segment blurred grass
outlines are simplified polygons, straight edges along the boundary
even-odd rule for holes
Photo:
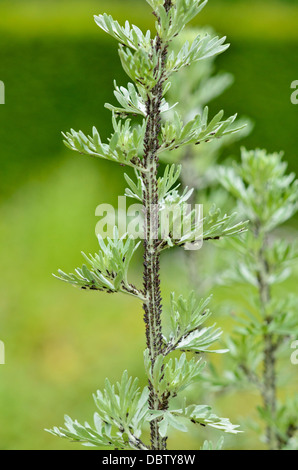
[[[118,379],[125,367],[144,382],[142,358],[144,335],[141,306],[129,297],[96,293],[84,293],[56,281],[50,274],[60,268],[71,271],[82,262],[80,251],[94,251],[98,248],[94,232],[96,221],[94,210],[100,202],[117,203],[117,196],[124,191],[123,170],[116,165],[75,156],[63,149],[60,132],[71,127],[88,132],[94,123],[106,138],[110,131],[110,114],[103,108],[104,102],[112,100],[112,82],[115,77],[119,84],[127,81],[118,61],[116,44],[103,35],[92,20],[92,14],[108,11],[121,21],[127,18],[145,28],[154,26],[144,2],[94,1],[26,1],[2,0],[0,21],[1,39],[0,53],[1,79],[6,83],[6,104],[0,108],[0,175],[1,187],[0,248],[1,270],[0,295],[0,338],[6,344],[6,366],[0,366],[0,449],[67,449],[80,448],[46,434],[42,429],[62,423],[64,412],[83,420],[92,418],[93,410],[92,393],[103,385],[104,378]],[[217,2],[210,3],[199,19],[202,24],[210,24],[220,32],[229,36],[232,46],[229,52],[219,59],[219,66],[235,74],[235,86],[211,106],[213,112],[222,107],[229,113],[247,114],[256,121],[255,132],[244,142],[248,146],[261,146],[273,150],[285,149],[292,169],[298,170],[296,155],[297,139],[297,108],[290,103],[290,82],[297,78],[297,6],[282,2]],[[164,304],[168,305],[169,293],[177,287],[179,292],[187,291],[189,287],[184,262],[177,253],[162,259],[162,273]],[[225,396],[216,402],[217,412],[237,421],[240,414],[249,414],[257,398],[248,392],[233,397]],[[197,433],[174,435],[170,445],[177,448],[198,448],[200,444]],[[254,436],[246,433],[243,438],[227,439],[228,448],[259,447]],[[135,283],[141,285],[142,250],[136,256],[132,274]],[[231,293],[224,289],[217,289],[215,297],[215,311]],[[297,274],[284,287],[293,291],[297,283]],[[220,318],[219,322],[227,330],[232,324]],[[231,149],[238,156],[238,147]]]
[[[128,10],[130,21],[148,28],[153,27],[154,20],[150,13],[150,6],[143,1],[119,0],[88,0],[83,2],[75,1],[67,1],[55,2],[48,0],[41,2],[37,0],[27,0],[26,3],[12,0],[6,1],[2,0],[0,24],[1,30],[16,34],[30,36],[35,35],[58,34],[74,36],[85,34],[92,35],[98,35],[98,29],[90,20],[94,14],[107,12],[121,19],[126,19]],[[262,39],[298,39],[297,21],[298,17],[298,6],[292,3],[257,0],[226,2],[220,1],[210,2],[200,15],[194,20],[194,24],[210,24],[220,31],[224,30],[229,36],[246,37]]]

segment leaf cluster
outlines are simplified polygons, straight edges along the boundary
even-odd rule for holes
[[[146,386],[141,393],[138,384],[138,379],[133,379],[129,377],[126,370],[122,376],[121,382],[113,386],[106,378],[104,392],[98,391],[94,396],[94,400],[98,411],[94,415],[94,425],[92,428],[87,422],[83,425],[67,416],[65,418],[65,428],[55,428],[49,431],[53,434],[89,445],[97,447],[102,447],[111,446],[117,449],[122,449],[145,450],[147,448],[140,439],[143,425],[148,419],[149,414],[148,403],[148,398],[149,392]]]
[[[119,238],[117,229],[115,227],[113,239],[108,238],[104,241],[102,237],[98,236],[100,251],[94,255],[89,254],[89,256],[83,254],[90,267],[89,269],[85,264],[80,268],[76,268],[75,273],[67,274],[59,269],[59,276],[54,276],[79,288],[102,291],[110,293],[119,292],[130,294],[142,298],[141,292],[128,282],[128,268],[133,255],[139,246],[140,242],[136,244],[134,240],[128,236],[127,240],[123,237]]]
[[[169,314],[170,332],[165,338],[166,346],[165,355],[174,350],[192,351],[196,353],[213,352],[220,353],[227,352],[227,350],[210,350],[209,347],[221,338],[222,332],[219,328],[215,328],[215,325],[208,327],[201,327],[209,319],[212,313],[207,307],[211,298],[203,299],[198,302],[194,290],[186,300],[181,294],[176,300],[175,293],[171,293],[171,308]]]
[[[73,129],[65,134],[63,133],[65,145],[72,150],[76,151],[83,155],[88,155],[94,157],[99,157],[105,159],[135,168],[143,170],[140,158],[142,154],[143,144],[146,126],[146,120],[140,125],[131,126],[130,120],[126,120],[124,124],[120,121],[117,121],[115,115],[113,115],[113,121],[114,132],[107,143],[102,143],[100,136],[96,128],[93,126],[92,136],[87,136],[81,131],[77,132]]]

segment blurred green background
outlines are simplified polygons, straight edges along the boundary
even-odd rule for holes
[[[122,169],[109,163],[78,157],[63,147],[60,131],[71,127],[88,133],[94,124],[105,138],[111,132],[110,113],[102,106],[112,99],[113,79],[122,84],[128,83],[118,60],[116,43],[101,32],[92,19],[93,14],[108,12],[120,21],[127,19],[143,28],[153,28],[154,22],[148,5],[142,0],[103,1],[53,0],[33,1],[0,0],[0,78],[6,85],[6,104],[0,107],[0,248],[1,270],[0,295],[0,338],[6,346],[6,365],[0,366],[0,449],[72,449],[81,448],[50,436],[42,430],[62,423],[64,412],[82,420],[91,419],[94,409],[91,394],[103,385],[104,378],[118,379],[124,369],[144,380],[142,354],[144,347],[144,333],[141,304],[124,296],[108,296],[98,293],[85,293],[58,282],[50,274],[60,268],[71,271],[82,262],[80,251],[90,252],[97,250],[95,207],[102,202],[117,204],[117,197],[125,188]],[[214,26],[218,33],[227,35],[232,48],[216,61],[219,68],[235,74],[234,86],[211,106],[212,112],[224,108],[227,115],[237,113],[253,118],[255,130],[243,143],[249,148],[260,147],[273,151],[285,150],[290,170],[297,172],[298,107],[290,103],[291,82],[298,79],[298,1],[212,0],[195,23]],[[216,401],[216,411],[235,420],[240,414],[247,415],[255,404],[255,396],[243,393],[234,398],[226,396]],[[176,255],[163,258],[162,270],[163,293],[166,305],[170,290],[187,288],[187,275],[181,271],[182,279],[177,276],[177,259]],[[171,448],[199,448],[201,444],[197,434],[172,436]],[[229,448],[257,448],[261,445],[251,436],[226,440]],[[133,276],[135,282],[141,284],[141,251],[135,261]],[[239,144],[228,151],[239,156]],[[297,374],[297,367],[289,365],[292,374]],[[218,298],[228,293],[219,291]]]

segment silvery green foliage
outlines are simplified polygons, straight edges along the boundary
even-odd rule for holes
[[[186,41],[176,56],[173,50],[169,56],[167,65],[169,70],[175,72],[179,71],[183,67],[189,66],[189,65],[198,61],[213,57],[224,52],[227,48],[228,50],[229,44],[225,44],[226,37],[219,39],[219,37],[212,37],[207,33],[203,35],[199,34],[193,41],[191,45]]]
[[[138,27],[134,25],[131,26],[127,20],[125,23],[125,27],[121,27],[118,22],[113,19],[112,16],[105,14],[102,15],[94,16],[95,21],[98,26],[117,40],[122,44],[136,51],[140,49],[144,49],[150,51],[151,34],[149,30],[145,35]]]
[[[172,213],[167,227],[167,232],[160,233],[160,238],[164,241],[159,245],[159,250],[163,250],[170,247],[177,246],[184,246],[188,243],[192,243],[198,240],[208,241],[209,240],[217,240],[223,237],[232,236],[236,235],[246,230],[247,222],[238,222],[236,213],[229,215],[226,214],[222,215],[221,210],[213,205],[205,216],[201,218],[195,209],[190,209],[190,201],[193,191],[185,188],[183,192],[179,190],[180,184],[174,186],[178,180],[181,173],[181,166],[174,165],[166,166],[163,176],[158,178],[159,213],[161,221],[166,220],[167,214]],[[136,171],[136,181],[133,181],[129,176],[125,174],[125,178],[129,187],[126,189],[125,196],[141,201],[144,188],[141,175]]]
[[[242,150],[242,163],[241,167],[222,169],[220,173],[221,182],[230,193],[236,198],[239,203],[241,212],[246,214],[249,218],[254,226],[259,226],[263,234],[271,232],[273,229],[282,224],[292,217],[298,209],[298,182],[295,178],[295,174],[286,175],[287,163],[282,160],[282,154],[277,154],[267,155],[266,151],[262,150],[250,151]]]
[[[128,281],[128,268],[133,255],[140,244],[140,242],[136,244],[132,238],[119,238],[117,230],[115,226],[113,239],[107,238],[106,243],[99,234],[98,239],[100,248],[99,252],[94,255],[89,254],[89,256],[83,253],[83,255],[88,264],[76,269],[74,274],[67,274],[60,270],[58,271],[59,275],[54,277],[69,283],[77,287],[84,289],[103,291],[110,293],[120,292],[130,294],[143,299],[142,294],[132,285]]]
[[[211,317],[211,312],[207,307],[211,298],[198,302],[195,294],[193,291],[187,299],[180,295],[177,300],[173,292],[171,296],[171,309],[169,313],[169,322],[171,327],[169,332],[165,337],[166,348],[164,353],[165,355],[175,350],[191,351],[196,353],[211,352],[216,352],[218,353],[227,352],[227,350],[210,350],[209,346],[219,340],[222,334],[222,330],[214,327],[216,325],[202,328],[202,325]]]
[[[86,423],[82,425],[67,416],[65,418],[65,428],[55,428],[50,431],[52,434],[88,445],[98,447],[114,446],[119,449],[147,450],[140,440],[143,422],[149,419],[148,398],[149,392],[146,386],[141,393],[138,383],[138,379],[132,379],[125,370],[120,383],[113,385],[106,378],[104,392],[98,391],[94,396],[94,401],[98,411],[94,415],[94,423],[93,427]]]
[[[102,143],[100,136],[96,128],[93,126],[92,136],[85,136],[82,131],[77,132],[72,129],[71,132],[63,133],[65,145],[72,150],[76,151],[83,155],[88,155],[94,157],[98,157],[116,162],[137,168],[141,168],[141,162],[139,157],[142,152],[142,147],[144,139],[146,124],[145,119],[142,125],[137,125],[132,128],[130,120],[126,120],[124,124],[116,119],[115,115],[113,115],[112,123],[113,121],[114,132],[109,140],[107,144]]]
[[[184,126],[181,116],[175,111],[173,121],[166,121],[162,127],[163,143],[160,149],[160,151],[177,149],[187,145],[194,144],[198,145],[202,142],[208,143],[212,140],[232,134],[242,129],[244,127],[231,127],[236,118],[236,115],[229,118],[225,121],[221,121],[223,115],[223,111],[220,112],[208,123],[208,107],[205,107],[202,114],[197,115]]]
[[[142,88],[139,86],[139,90],[135,87],[133,83],[128,83],[127,88],[123,87],[118,87],[115,81],[114,84],[115,90],[114,95],[121,107],[116,107],[110,104],[105,105],[106,108],[123,117],[130,114],[136,115],[140,115],[146,118],[146,96],[142,92]],[[161,112],[163,113],[171,109],[164,98],[161,103]]]
[[[200,379],[200,375],[205,365],[201,359],[197,360],[194,358],[188,360],[185,353],[181,354],[179,358],[170,358],[168,361],[165,354],[160,354],[157,358],[153,366],[150,359],[148,348],[144,354],[145,369],[150,382],[154,387],[161,401],[168,399],[171,397],[176,397],[178,393],[182,391]]]
[[[175,0],[172,2],[173,6],[167,13],[165,4],[167,3],[162,0],[147,0],[153,9],[158,19],[156,22],[156,29],[159,36],[165,41],[170,41],[179,34],[190,21],[196,16],[197,16],[207,3],[207,0],[204,1],[200,0]]]
[[[171,77],[171,85],[168,95],[169,103],[174,104],[178,102],[175,110],[182,125],[193,119],[200,125],[199,117],[204,115],[204,109],[208,110],[207,105],[230,87],[234,80],[232,74],[220,72],[215,74],[215,63],[216,55],[211,55],[206,61],[192,62],[191,66],[185,68]],[[228,131],[218,139],[213,135],[214,130],[210,132],[209,137],[203,134],[199,140],[200,144],[196,146],[185,145],[174,152],[170,151],[161,153],[161,159],[166,162],[183,162],[183,181],[185,185],[189,185],[200,191],[199,195],[202,202],[204,196],[203,192],[205,188],[214,187],[217,183],[215,170],[218,159],[224,148],[246,136],[251,132],[252,124],[247,118],[239,118],[235,115],[230,123]],[[186,28],[171,44],[172,54],[176,56],[185,47],[184,43],[194,43],[196,38],[212,37],[214,41],[218,39],[211,28]],[[170,108],[170,112],[164,115],[166,128],[170,126],[174,113]],[[222,119],[222,110],[218,116]]]
[[[104,392],[98,391],[94,398],[97,409],[93,426],[78,423],[67,416],[64,428],[53,428],[53,434],[100,448],[106,446],[117,449],[157,450],[166,448],[168,428],[172,427],[185,432],[189,423],[197,423],[233,434],[239,432],[238,426],[232,425],[228,419],[217,417],[207,405],[183,405],[181,409],[173,409],[171,400],[191,385],[199,381],[205,362],[198,354],[223,351],[212,346],[223,334],[215,325],[202,325],[210,316],[206,300],[198,301],[193,293],[189,298],[171,296],[170,331],[164,333],[161,322],[161,299],[159,287],[159,254],[163,249],[195,242],[201,228],[192,209],[187,220],[188,229],[179,237],[175,237],[173,225],[157,242],[146,233],[146,223],[152,229],[169,205],[176,208],[180,215],[192,195],[192,189],[179,190],[180,165],[167,166],[161,176],[157,176],[158,160],[163,151],[177,149],[184,146],[233,134],[240,129],[233,116],[224,120],[222,111],[209,121],[207,108],[200,110],[186,122],[177,113],[172,120],[159,126],[161,114],[172,109],[165,97],[170,88],[169,76],[193,62],[201,63],[226,50],[225,39],[214,38],[208,34],[198,35],[174,52],[167,53],[171,42],[207,3],[200,0],[148,0],[156,17],[156,37],[149,32],[143,33],[139,28],[126,22],[124,28],[109,15],[96,15],[95,20],[99,27],[119,41],[119,55],[123,68],[131,80],[127,88],[115,86],[115,95],[118,105],[106,105],[112,112],[113,133],[107,143],[102,143],[99,133],[94,127],[91,136],[72,130],[64,135],[66,147],[83,155],[102,158],[135,168],[135,180],[125,174],[127,185],[126,195],[143,203],[144,208],[157,206],[157,211],[152,209],[153,224],[147,214],[145,227],[144,289],[133,287],[128,280],[129,263],[139,244],[130,238],[119,238],[116,228],[113,238],[105,241],[99,237],[100,251],[95,255],[85,256],[87,263],[73,274],[58,273],[61,279],[75,286],[93,290],[128,293],[142,300],[145,315],[147,348],[144,355],[145,368],[149,385],[140,391],[137,379],[132,380],[125,371],[120,382],[114,386],[106,379]],[[199,234],[205,241],[238,234],[246,230],[246,224],[237,222],[234,215],[222,215],[218,209],[213,208],[204,216],[204,232]],[[143,442],[142,430],[150,425],[151,435],[151,447]],[[128,117],[141,116],[142,124],[134,124]],[[212,444],[208,443],[203,446],[210,448]]]
[[[201,449],[202,450],[222,450],[224,442],[223,438],[221,438],[214,447],[214,444],[211,442],[206,440],[203,445]]]
[[[181,409],[168,411],[164,413],[157,411],[153,413],[153,417],[162,417],[160,427],[162,436],[166,436],[168,432],[168,428],[171,427],[178,430],[178,431],[187,432],[188,428],[185,424],[186,420],[190,420],[194,424],[198,424],[205,427],[210,427],[233,434],[239,433],[239,426],[231,424],[229,420],[225,418],[220,418],[213,413],[210,407],[203,405],[192,405],[185,408],[185,406]],[[223,441],[221,441],[218,448],[215,450],[219,450],[223,443]]]
[[[247,222],[239,222],[237,219],[237,213],[235,212],[230,215],[222,215],[220,209],[215,207],[213,204],[207,215],[203,218],[204,224],[204,240],[214,239],[213,240],[228,236],[233,236],[241,233],[246,231],[247,227]]]
[[[278,402],[277,395],[280,391],[278,387],[284,382],[288,385],[291,378],[285,375],[290,367],[291,343],[298,335],[297,296],[296,291],[289,295],[282,283],[291,276],[292,269],[298,258],[297,241],[282,239],[279,235],[280,227],[298,211],[298,183],[293,173],[286,174],[287,164],[278,153],[268,154],[263,150],[248,151],[242,148],[242,161],[233,168],[222,167],[219,174],[220,183],[236,198],[239,213],[250,219],[250,230],[233,242],[233,250],[238,250],[239,255],[234,266],[223,276],[223,282],[233,289],[238,285],[247,290],[245,305],[238,303],[232,307],[237,310],[238,326],[227,344],[230,351],[229,362],[229,371],[223,381],[213,369],[213,381],[218,386],[241,386],[249,384],[256,387],[262,397],[263,403],[258,409],[258,413],[266,428],[266,437],[262,438],[271,449],[280,449],[297,446],[298,415],[297,410],[297,399],[288,396],[282,404]],[[265,428],[254,424],[254,428],[262,434]],[[283,368],[278,367],[280,363],[285,364]]]

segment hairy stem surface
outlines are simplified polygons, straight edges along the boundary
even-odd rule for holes
[[[158,236],[159,228],[159,216],[158,183],[157,177],[158,161],[159,137],[161,125],[161,103],[163,95],[163,86],[165,79],[164,75],[167,53],[167,45],[164,45],[157,35],[154,53],[158,58],[158,64],[155,73],[160,77],[156,85],[148,95],[146,104],[147,124],[146,133],[144,143],[144,165],[147,171],[144,175],[144,184],[143,201],[145,216],[144,261],[144,292],[147,300],[143,305],[145,313],[144,318],[146,329],[146,337],[147,347],[149,351],[152,368],[158,355],[162,353],[163,343],[161,324],[161,310],[162,312],[160,285],[160,257]],[[151,444],[153,450],[161,450],[166,448],[166,439],[161,438],[159,431],[159,420],[156,419],[151,422]],[[158,394],[151,383],[149,383],[149,405],[150,409],[155,410],[167,409],[168,405],[167,399],[160,401]],[[164,3],[167,10],[171,7],[171,2]]]

